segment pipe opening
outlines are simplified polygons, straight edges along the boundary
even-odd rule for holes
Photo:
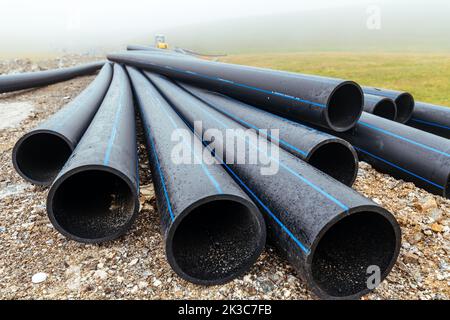
[[[329,124],[333,130],[341,132],[351,129],[355,124],[361,115],[363,106],[363,94],[359,87],[352,83],[346,83],[337,88],[332,94],[329,100],[327,109]]]
[[[414,99],[410,94],[404,93],[399,96],[395,101],[397,106],[397,117],[396,121],[400,122],[401,123],[405,123],[410,120],[411,117],[414,109]]]
[[[397,115],[396,106],[391,100],[382,100],[375,106],[373,110],[373,114],[386,119],[391,120],[395,120]]]
[[[181,220],[174,233],[171,247],[174,259],[179,269],[196,282],[204,284],[218,284],[233,278],[249,268],[254,262],[261,249],[262,230],[257,216],[253,210],[241,203],[229,200],[217,200],[205,203],[194,209]]]
[[[80,239],[84,239],[88,242],[94,242],[97,240],[108,240],[116,237],[126,230],[135,213],[135,196],[129,185],[119,176],[111,172],[96,170],[88,170],[76,173],[70,176],[61,183],[56,189],[52,198],[51,211],[53,217],[59,226],[67,233]]]
[[[345,297],[359,294],[368,290],[368,279],[374,273],[368,273],[368,266],[377,266],[380,271],[380,283],[387,274],[394,258],[397,246],[397,237],[393,226],[386,217],[374,212],[359,212],[346,217],[339,221],[326,232],[320,240],[313,254],[312,271],[313,278],[318,287],[333,297]]]
[[[331,142],[323,144],[314,150],[308,159],[308,163],[346,185],[351,186],[355,179],[358,168],[358,165],[354,154],[351,149],[344,144],[336,142]]]
[[[71,146],[62,138],[57,135],[52,133],[40,132],[26,137],[17,147],[15,154],[15,162],[20,172],[31,181],[40,184],[50,184],[62,168],[70,156],[72,152]]]

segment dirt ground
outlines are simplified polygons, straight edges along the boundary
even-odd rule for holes
[[[0,299],[250,299],[315,299],[313,295],[304,283],[296,277],[293,269],[270,248],[262,255],[248,274],[225,285],[210,287],[202,287],[191,284],[181,279],[171,270],[165,258],[149,168],[144,145],[140,145],[141,210],[137,221],[128,234],[118,240],[100,245],[86,245],[67,240],[54,229],[47,218],[45,204],[47,190],[27,183],[14,171],[11,160],[11,154],[14,144],[22,135],[55,112],[85,88],[94,77],[87,76],[42,88],[0,95],[0,117],[6,117],[5,112],[9,106],[26,104],[32,106],[32,110],[24,111],[22,121],[17,123],[17,114],[12,116],[14,126],[0,128]],[[450,201],[378,172],[362,162],[355,189],[392,212],[401,224],[403,236],[400,256],[393,270],[385,281],[372,293],[362,299],[450,299],[450,229],[449,225]],[[47,68],[68,66],[94,59],[91,57],[69,56],[62,58],[36,62],[22,60],[0,61],[0,73],[35,71]]]

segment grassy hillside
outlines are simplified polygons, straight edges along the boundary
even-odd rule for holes
[[[338,52],[302,53],[295,53],[251,54],[234,55],[222,58],[221,61],[288,71],[343,78],[356,81],[360,84],[403,90],[411,92],[417,100],[450,106],[450,54],[438,54],[424,53],[412,54],[390,53],[350,53]]]

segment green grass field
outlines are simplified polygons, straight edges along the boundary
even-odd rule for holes
[[[323,52],[321,53],[295,53],[251,54],[234,55],[221,58],[221,61],[302,73],[319,75],[342,78],[355,81],[362,85],[367,85],[402,90],[412,93],[417,101],[421,101],[450,106],[450,54],[443,54],[420,53],[415,54],[401,53],[351,53],[339,52],[333,53]]]

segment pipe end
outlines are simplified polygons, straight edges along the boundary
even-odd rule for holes
[[[356,299],[376,288],[387,276],[392,268],[398,256],[401,243],[401,233],[400,228],[394,217],[384,209],[376,206],[365,206],[353,211],[335,221],[331,222],[327,228],[323,230],[314,244],[308,259],[309,275],[314,290],[320,297],[328,299]]]
[[[47,200],[47,210],[50,221],[59,232],[69,238],[82,243],[99,243],[116,239],[127,231],[137,216],[139,205],[137,192],[136,188],[128,178],[114,168],[100,166],[85,166],[66,172],[55,181],[50,190]]]
[[[335,88],[328,100],[325,115],[326,121],[331,129],[337,132],[344,132],[349,130],[354,127],[356,123],[359,119],[363,111],[364,97],[362,89],[357,83],[350,81],[345,81]]]
[[[49,186],[60,171],[72,153],[73,149],[73,144],[64,136],[56,132],[49,130],[35,130],[25,135],[18,140],[13,149],[12,158],[14,167],[19,174],[26,180],[36,185]]]
[[[404,124],[410,120],[412,116],[414,109],[415,102],[413,96],[409,93],[405,92],[401,94],[395,99],[395,101],[397,108],[397,116],[396,121]]]
[[[348,186],[352,186],[357,176],[359,165],[358,157],[356,152],[352,146],[346,141],[338,139],[333,139],[331,140],[327,140],[315,147],[308,155],[306,161],[311,165],[330,176],[342,183]]]
[[[166,254],[169,262],[175,272],[186,280],[196,284],[205,285],[216,285],[226,283],[248,271],[260,255],[265,245],[266,232],[264,219],[254,204],[239,197],[228,195],[221,195],[207,198],[195,203],[176,218],[167,236],[166,245]]]

